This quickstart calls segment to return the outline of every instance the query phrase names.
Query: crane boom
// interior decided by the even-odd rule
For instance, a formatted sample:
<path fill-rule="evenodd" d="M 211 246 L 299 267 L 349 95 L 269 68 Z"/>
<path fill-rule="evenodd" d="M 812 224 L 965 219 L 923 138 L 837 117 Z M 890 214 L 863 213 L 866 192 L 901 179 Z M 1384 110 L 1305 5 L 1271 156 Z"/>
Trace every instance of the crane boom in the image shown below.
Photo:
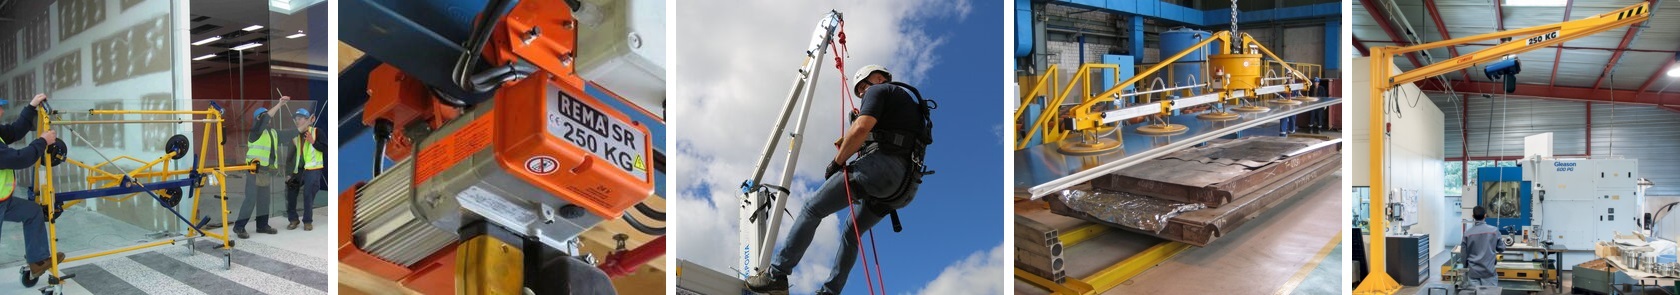
<path fill-rule="evenodd" d="M 820 74 L 823 57 L 834 42 L 842 20 L 842 14 L 836 11 L 830 11 L 819 22 L 790 92 L 768 140 L 757 161 L 751 178 L 742 184 L 742 195 L 740 199 L 740 272 L 737 276 L 742 278 L 768 270 L 771 255 L 774 251 L 784 210 L 787 204 L 788 184 L 792 182 L 811 105 L 817 78 Z M 790 141 L 779 180 L 776 184 L 766 184 L 762 181 L 784 131 L 788 131 L 787 136 Z M 786 130 L 790 119 L 795 122 L 791 131 Z M 800 110 L 794 119 L 796 105 Z"/>

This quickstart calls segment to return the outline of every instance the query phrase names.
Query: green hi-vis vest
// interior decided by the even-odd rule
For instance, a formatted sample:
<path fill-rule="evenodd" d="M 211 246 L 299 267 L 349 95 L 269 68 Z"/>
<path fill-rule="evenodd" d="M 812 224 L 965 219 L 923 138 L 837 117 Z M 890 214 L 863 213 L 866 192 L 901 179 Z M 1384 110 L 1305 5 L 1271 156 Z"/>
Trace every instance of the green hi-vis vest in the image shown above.
<path fill-rule="evenodd" d="M 276 164 L 271 160 L 273 152 L 277 145 L 277 136 L 273 129 L 265 129 L 258 140 L 247 147 L 247 162 L 255 161 L 259 162 L 259 166 L 272 167 Z"/>
<path fill-rule="evenodd" d="M 315 170 L 324 168 L 324 156 L 322 152 L 313 148 L 312 143 L 307 142 L 303 142 L 305 135 L 316 134 L 317 130 L 313 127 L 309 127 L 306 131 L 294 139 L 294 144 L 298 147 L 299 153 L 298 161 L 300 166 L 307 170 Z"/>
<path fill-rule="evenodd" d="M 16 185 L 15 170 L 7 169 L 0 169 L 0 202 L 9 199 L 14 191 Z M 9 144 L 3 140 L 0 140 L 0 145 Z"/>

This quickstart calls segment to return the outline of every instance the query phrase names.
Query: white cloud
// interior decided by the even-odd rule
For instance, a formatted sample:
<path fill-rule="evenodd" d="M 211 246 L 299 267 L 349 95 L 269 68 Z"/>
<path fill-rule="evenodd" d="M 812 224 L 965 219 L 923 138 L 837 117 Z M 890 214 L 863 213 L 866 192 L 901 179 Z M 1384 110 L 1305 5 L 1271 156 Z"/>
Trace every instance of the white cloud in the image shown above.
<path fill-rule="evenodd" d="M 740 273 L 738 186 L 749 177 L 792 86 L 805 49 L 819 18 L 832 9 L 843 13 L 849 54 L 845 62 L 848 72 L 866 64 L 883 64 L 893 71 L 895 79 L 917 82 L 939 61 L 936 54 L 946 37 L 926 34 L 919 24 L 941 20 L 962 20 L 973 10 L 968 0 L 860 1 L 805 1 L 755 0 L 747 1 L 677 1 L 674 13 L 675 83 L 669 103 L 670 133 L 676 138 L 669 162 L 672 187 L 678 192 L 671 198 L 674 256 L 726 273 Z M 840 75 L 830 55 L 824 57 L 802 149 L 787 213 L 798 213 L 827 162 L 834 156 L 832 142 L 840 134 Z M 813 293 L 828 277 L 839 242 L 841 225 L 846 219 L 843 212 L 825 219 L 799 267 L 790 278 L 793 293 Z M 777 183 L 789 143 L 784 139 L 764 176 L 765 183 Z M 783 225 L 791 225 L 793 218 L 785 215 Z"/>
<path fill-rule="evenodd" d="M 940 275 L 915 294 L 925 295 L 954 294 L 1004 294 L 1003 285 L 996 283 L 1005 270 L 1004 245 L 1000 244 L 989 251 L 975 252 L 963 260 L 946 267 Z"/>

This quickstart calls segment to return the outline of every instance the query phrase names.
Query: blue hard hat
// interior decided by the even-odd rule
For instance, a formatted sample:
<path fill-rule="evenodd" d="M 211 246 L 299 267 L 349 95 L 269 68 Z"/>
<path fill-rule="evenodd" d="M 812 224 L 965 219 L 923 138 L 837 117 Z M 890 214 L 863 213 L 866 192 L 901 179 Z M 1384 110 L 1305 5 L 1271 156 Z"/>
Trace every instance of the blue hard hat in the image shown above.
<path fill-rule="evenodd" d="M 268 111 L 269 110 L 265 107 L 260 107 L 255 110 L 253 117 L 259 117 L 264 113 Z"/>
<path fill-rule="evenodd" d="M 308 109 L 303 108 L 299 108 L 294 114 L 294 116 L 296 116 L 305 117 L 310 116 L 310 111 L 309 113 Z"/>

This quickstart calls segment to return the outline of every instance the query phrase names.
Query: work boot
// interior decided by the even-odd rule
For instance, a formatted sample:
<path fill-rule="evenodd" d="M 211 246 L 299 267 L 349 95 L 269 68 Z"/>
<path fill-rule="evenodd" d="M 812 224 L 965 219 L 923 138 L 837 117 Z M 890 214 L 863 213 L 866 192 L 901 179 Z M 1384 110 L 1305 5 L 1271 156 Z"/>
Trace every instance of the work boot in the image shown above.
<path fill-rule="evenodd" d="M 298 227 L 300 223 L 299 222 L 294 220 L 289 222 L 286 228 L 289 230 L 294 230 Z"/>
<path fill-rule="evenodd" d="M 789 286 L 788 281 L 785 275 L 777 275 L 769 273 L 761 273 L 761 274 L 749 277 L 745 283 L 746 287 L 751 291 L 759 293 L 774 294 L 787 294 Z"/>
<path fill-rule="evenodd" d="M 51 267 L 46 259 L 27 264 L 30 274 L 29 279 L 32 281 L 37 279 Z M 58 252 L 56 256 L 58 261 L 60 262 L 64 261 L 65 256 L 63 252 Z"/>
<path fill-rule="evenodd" d="M 241 239 L 247 239 L 249 238 L 249 234 L 243 229 L 235 229 L 233 232 Z"/>
<path fill-rule="evenodd" d="M 312 223 L 307 223 L 303 224 L 304 231 L 312 231 L 313 228 Z"/>
<path fill-rule="evenodd" d="M 266 227 L 264 228 L 260 228 L 256 229 L 256 232 L 260 233 L 273 234 L 277 234 L 277 230 L 271 227 Z"/>

